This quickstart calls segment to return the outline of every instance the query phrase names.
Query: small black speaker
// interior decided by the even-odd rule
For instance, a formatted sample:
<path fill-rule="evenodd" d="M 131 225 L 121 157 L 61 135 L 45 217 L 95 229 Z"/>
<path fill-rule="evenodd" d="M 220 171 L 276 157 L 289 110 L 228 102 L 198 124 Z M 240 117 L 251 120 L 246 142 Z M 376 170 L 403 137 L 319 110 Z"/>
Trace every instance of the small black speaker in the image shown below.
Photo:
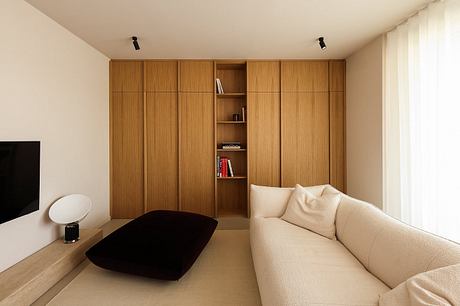
<path fill-rule="evenodd" d="M 77 223 L 70 223 L 65 226 L 65 230 L 64 243 L 68 244 L 69 243 L 73 243 L 78 241 L 79 239 L 79 224 Z"/>

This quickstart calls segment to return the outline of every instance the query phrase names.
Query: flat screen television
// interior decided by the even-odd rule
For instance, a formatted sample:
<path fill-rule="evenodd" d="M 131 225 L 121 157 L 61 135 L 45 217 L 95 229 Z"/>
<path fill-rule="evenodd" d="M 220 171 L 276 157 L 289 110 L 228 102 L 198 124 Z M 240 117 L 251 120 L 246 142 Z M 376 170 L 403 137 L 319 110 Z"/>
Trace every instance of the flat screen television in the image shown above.
<path fill-rule="evenodd" d="M 40 141 L 0 141 L 0 224 L 30 213 L 39 209 L 40 170 Z"/>

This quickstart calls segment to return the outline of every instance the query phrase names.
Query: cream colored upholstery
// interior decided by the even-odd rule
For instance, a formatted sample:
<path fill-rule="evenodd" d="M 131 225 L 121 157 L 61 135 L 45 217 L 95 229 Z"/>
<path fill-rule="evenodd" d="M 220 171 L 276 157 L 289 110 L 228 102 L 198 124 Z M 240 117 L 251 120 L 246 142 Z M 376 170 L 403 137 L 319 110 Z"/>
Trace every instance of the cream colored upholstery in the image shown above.
<path fill-rule="evenodd" d="M 292 305 L 376 305 L 379 294 L 386 292 L 389 288 L 367 271 L 351 253 L 337 240 L 331 240 L 278 218 L 262 218 L 258 217 L 251 220 L 250 229 L 251 248 L 262 304 L 275 306 Z"/>
<path fill-rule="evenodd" d="M 419 306 L 430 305 L 443 306 L 460 305 L 460 264 L 456 265 L 451 265 L 415 275 L 395 288 L 381 296 L 379 302 L 379 306 L 392 306 L 396 305 Z"/>
<path fill-rule="evenodd" d="M 280 219 L 285 210 L 292 188 L 276 188 L 251 185 L 251 222 L 250 230 L 253 258 L 263 305 L 378 305 L 379 294 L 389 290 L 416 274 L 440 267 L 460 263 L 460 246 L 451 242 L 411 227 L 386 215 L 370 204 L 352 198 L 343 194 L 336 215 L 336 231 L 337 241 L 330 240 L 305 229 L 286 222 Z M 327 185 L 305 188 L 316 196 L 320 196 Z"/>
<path fill-rule="evenodd" d="M 360 261 L 368 270 L 392 288 L 416 274 L 444 266 L 460 263 L 460 245 L 412 227 L 388 216 L 372 205 L 344 195 L 339 206 L 336 217 L 337 237 Z"/>
<path fill-rule="evenodd" d="M 331 193 L 327 192 L 328 188 L 324 189 L 323 193 L 319 198 L 313 195 L 300 185 L 297 184 L 290 197 L 285 212 L 280 218 L 290 223 L 304 228 L 314 232 L 330 239 L 336 239 L 335 235 L 336 231 L 335 226 L 335 219 L 337 208 L 341 198 L 340 194 L 335 192 Z"/>
<path fill-rule="evenodd" d="M 263 186 L 251 185 L 250 201 L 251 203 L 251 217 L 280 217 L 284 214 L 288 200 L 294 188 L 279 188 Z M 320 186 L 306 187 L 304 188 L 315 196 L 320 196 L 327 185 L 318 185 Z"/>

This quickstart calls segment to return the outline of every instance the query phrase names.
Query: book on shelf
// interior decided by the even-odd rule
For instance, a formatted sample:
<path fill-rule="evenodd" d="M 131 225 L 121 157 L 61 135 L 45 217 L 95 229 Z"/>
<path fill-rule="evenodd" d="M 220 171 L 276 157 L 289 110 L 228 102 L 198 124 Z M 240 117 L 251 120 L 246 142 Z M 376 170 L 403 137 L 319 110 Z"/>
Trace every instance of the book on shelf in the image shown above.
<path fill-rule="evenodd" d="M 244 106 L 243 105 L 241 110 L 242 116 L 242 121 L 245 122 L 246 120 L 246 107 Z"/>
<path fill-rule="evenodd" d="M 217 93 L 219 94 L 223 94 L 224 92 L 221 80 L 218 78 L 216 78 L 216 85 Z"/>
<path fill-rule="evenodd" d="M 216 161 L 217 177 L 220 177 L 221 175 L 221 169 L 220 156 L 217 156 Z"/>
<path fill-rule="evenodd" d="M 228 159 L 228 168 L 230 176 L 230 177 L 234 177 L 234 174 L 232 166 L 231 161 L 232 160 Z"/>
<path fill-rule="evenodd" d="M 241 149 L 241 143 L 239 142 L 222 142 L 222 149 Z"/>
<path fill-rule="evenodd" d="M 234 177 L 234 172 L 230 159 L 226 157 L 222 156 L 217 156 L 217 177 Z"/>

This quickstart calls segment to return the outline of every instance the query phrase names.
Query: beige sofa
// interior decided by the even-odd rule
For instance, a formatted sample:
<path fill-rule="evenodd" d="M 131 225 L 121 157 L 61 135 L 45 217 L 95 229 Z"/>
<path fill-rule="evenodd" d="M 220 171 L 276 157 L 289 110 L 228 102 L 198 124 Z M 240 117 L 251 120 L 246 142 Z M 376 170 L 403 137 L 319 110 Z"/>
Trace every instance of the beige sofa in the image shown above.
<path fill-rule="evenodd" d="M 337 240 L 331 240 L 280 219 L 285 210 L 292 188 L 277 188 L 251 185 L 251 208 L 250 235 L 252 254 L 260 292 L 263 305 L 303 305 L 329 305 L 378 305 L 379 294 L 387 292 L 413 275 L 440 267 L 460 263 L 460 245 L 411 227 L 388 216 L 372 205 L 355 199 L 343 194 L 336 215 L 336 232 Z M 326 185 L 305 188 L 317 196 L 321 195 Z"/>

